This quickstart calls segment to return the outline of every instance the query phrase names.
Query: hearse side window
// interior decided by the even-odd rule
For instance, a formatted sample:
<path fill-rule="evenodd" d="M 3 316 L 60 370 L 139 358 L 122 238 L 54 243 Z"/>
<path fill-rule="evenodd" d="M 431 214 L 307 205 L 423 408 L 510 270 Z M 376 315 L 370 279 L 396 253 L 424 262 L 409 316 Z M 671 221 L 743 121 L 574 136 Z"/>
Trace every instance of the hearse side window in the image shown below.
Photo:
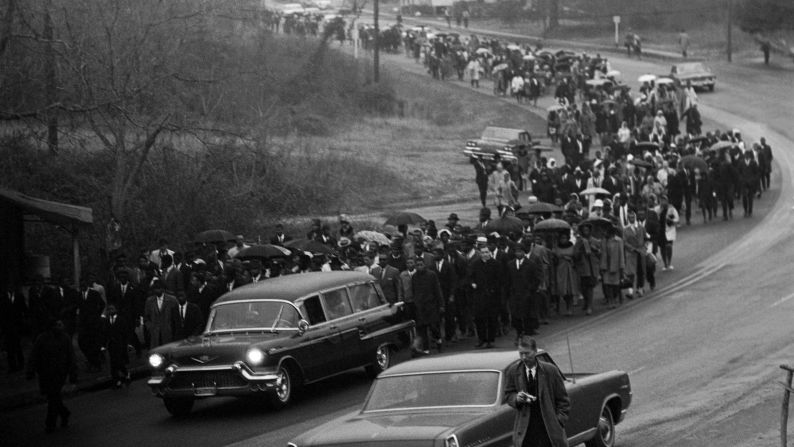
<path fill-rule="evenodd" d="M 319 296 L 313 296 L 304 300 L 301 307 L 303 308 L 305 316 L 308 318 L 309 323 L 313 325 L 321 323 L 326 321 L 326 319 L 320 301 Z"/>
<path fill-rule="evenodd" d="M 323 293 L 322 295 L 325 305 L 326 315 L 329 320 L 340 318 L 352 314 L 352 309 L 348 300 L 346 289 L 343 288 Z"/>
<path fill-rule="evenodd" d="M 383 304 L 372 283 L 368 284 L 364 284 L 355 286 L 349 288 L 350 300 L 354 312 L 359 312 L 373 308 Z"/>

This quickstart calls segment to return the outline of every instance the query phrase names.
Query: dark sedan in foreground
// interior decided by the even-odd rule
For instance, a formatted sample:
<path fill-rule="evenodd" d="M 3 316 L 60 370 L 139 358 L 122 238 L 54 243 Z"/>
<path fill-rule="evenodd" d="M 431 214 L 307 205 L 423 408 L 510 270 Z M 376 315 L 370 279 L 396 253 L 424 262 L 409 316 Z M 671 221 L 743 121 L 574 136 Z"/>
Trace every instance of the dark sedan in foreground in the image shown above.
<path fill-rule="evenodd" d="M 515 350 L 458 354 L 425 358 L 403 363 L 382 373 L 372 386 L 362 409 L 311 430 L 290 442 L 289 447 L 329 446 L 418 447 L 511 446 L 515 411 L 503 400 L 507 372 L 518 360 Z M 615 445 L 615 425 L 623 420 L 632 396 L 628 375 L 620 370 L 594 374 L 572 374 L 564 379 L 571 404 L 571 409 L 566 429 L 570 446 L 585 442 L 588 447 L 610 447 Z M 538 360 L 554 363 L 548 353 L 540 351 Z"/>
<path fill-rule="evenodd" d="M 236 289 L 218 298 L 212 306 L 205 331 L 201 336 L 165 345 L 152 350 L 149 359 L 153 374 L 148 383 L 155 395 L 163 399 L 166 409 L 177 417 L 189 413 L 196 399 L 220 396 L 245 396 L 258 395 L 269 398 L 275 407 L 283 407 L 291 402 L 295 393 L 302 385 L 325 379 L 351 369 L 365 367 L 374 377 L 393 363 L 398 352 L 409 346 L 414 322 L 403 317 L 402 303 L 391 304 L 387 302 L 376 280 L 368 274 L 355 272 L 320 272 L 278 277 Z"/>

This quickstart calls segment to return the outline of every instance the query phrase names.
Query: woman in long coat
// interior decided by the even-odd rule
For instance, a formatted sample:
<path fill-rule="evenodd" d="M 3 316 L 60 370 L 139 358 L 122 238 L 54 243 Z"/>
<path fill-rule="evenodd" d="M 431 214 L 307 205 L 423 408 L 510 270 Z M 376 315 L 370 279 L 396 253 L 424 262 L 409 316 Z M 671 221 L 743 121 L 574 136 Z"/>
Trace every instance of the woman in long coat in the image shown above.
<path fill-rule="evenodd" d="M 554 248 L 552 252 L 553 254 L 555 278 L 554 285 L 554 295 L 558 297 L 562 297 L 566 305 L 566 315 L 573 315 L 573 297 L 579 294 L 579 281 L 574 262 L 574 245 L 570 240 L 570 236 L 567 232 L 560 235 L 558 243 Z"/>
<path fill-rule="evenodd" d="M 574 246 L 574 256 L 576 272 L 580 280 L 580 289 L 584 299 L 584 310 L 587 315 L 592 314 L 592 310 L 593 290 L 598 280 L 600 263 L 600 241 L 597 242 L 598 247 L 593 247 L 594 240 L 591 236 L 591 225 L 579 225 L 579 235 Z"/>
<path fill-rule="evenodd" d="M 610 308 L 616 308 L 615 300 L 622 304 L 622 297 L 620 294 L 620 283 L 626 267 L 624 243 L 622 239 L 618 236 L 618 230 L 614 227 L 610 227 L 607 237 L 602 242 L 600 270 L 602 275 L 602 282 L 604 286 L 605 297 Z"/>

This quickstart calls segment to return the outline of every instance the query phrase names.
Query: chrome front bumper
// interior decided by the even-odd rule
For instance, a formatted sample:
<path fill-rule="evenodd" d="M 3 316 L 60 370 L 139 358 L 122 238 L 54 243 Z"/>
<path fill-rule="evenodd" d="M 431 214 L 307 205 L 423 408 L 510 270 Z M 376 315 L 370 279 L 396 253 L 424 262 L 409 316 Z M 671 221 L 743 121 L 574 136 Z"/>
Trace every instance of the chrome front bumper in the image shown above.
<path fill-rule="evenodd" d="M 154 394 L 158 396 L 195 397 L 203 397 L 229 395 L 247 395 L 260 392 L 273 392 L 279 384 L 279 377 L 275 371 L 257 372 L 252 370 L 244 363 L 239 361 L 231 365 L 203 366 L 199 367 L 170 365 L 164 370 L 162 375 L 153 375 L 147 382 Z"/>

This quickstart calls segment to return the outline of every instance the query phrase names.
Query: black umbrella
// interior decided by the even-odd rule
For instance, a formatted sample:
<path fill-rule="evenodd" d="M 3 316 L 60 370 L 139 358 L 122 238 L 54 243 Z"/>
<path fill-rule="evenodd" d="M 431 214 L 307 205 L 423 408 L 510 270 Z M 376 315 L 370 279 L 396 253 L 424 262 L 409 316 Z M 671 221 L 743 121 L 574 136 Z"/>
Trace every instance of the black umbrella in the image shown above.
<path fill-rule="evenodd" d="M 242 259 L 253 258 L 263 258 L 268 259 L 273 258 L 290 256 L 291 252 L 287 249 L 279 246 L 268 244 L 262 245 L 255 245 L 244 248 L 237 253 L 235 257 Z"/>
<path fill-rule="evenodd" d="M 705 136 L 698 136 L 690 139 L 689 142 L 693 144 L 702 142 L 710 140 L 709 139 L 709 138 Z"/>
<path fill-rule="evenodd" d="M 285 244 L 286 247 L 289 248 L 312 253 L 316 253 L 329 254 L 334 253 L 334 249 L 331 247 L 320 242 L 315 240 L 303 239 L 299 239 L 290 241 Z"/>
<path fill-rule="evenodd" d="M 552 218 L 539 222 L 534 226 L 533 231 L 559 231 L 570 230 L 571 227 L 569 223 L 565 221 L 560 219 L 556 219 Z"/>
<path fill-rule="evenodd" d="M 608 229 L 613 227 L 613 223 L 608 219 L 601 217 L 594 216 L 590 217 L 579 223 L 579 227 L 587 225 L 598 228 Z"/>
<path fill-rule="evenodd" d="M 513 216 L 504 216 L 500 218 L 492 220 L 485 226 L 484 230 L 487 232 L 491 232 L 495 231 L 502 234 L 517 233 L 521 233 L 523 230 L 523 224 L 521 219 Z"/>
<path fill-rule="evenodd" d="M 680 159 L 679 164 L 685 168 L 692 169 L 699 168 L 701 172 L 708 172 L 708 165 L 705 159 L 702 158 L 695 155 L 688 155 Z"/>
<path fill-rule="evenodd" d="M 657 143 L 645 141 L 643 142 L 639 142 L 636 144 L 636 148 L 640 149 L 655 150 L 659 149 L 659 145 Z"/>
<path fill-rule="evenodd" d="M 195 242 L 204 243 L 217 243 L 235 240 L 235 235 L 230 232 L 225 230 L 216 229 L 214 230 L 207 230 L 197 234 L 195 237 Z"/>
<path fill-rule="evenodd" d="M 635 158 L 628 162 L 629 163 L 634 165 L 634 166 L 646 168 L 652 168 L 653 164 L 647 161 L 640 158 Z"/>
<path fill-rule="evenodd" d="M 536 214 L 553 213 L 558 212 L 563 210 L 556 205 L 545 202 L 537 202 L 528 205 L 524 210 L 527 214 Z"/>
<path fill-rule="evenodd" d="M 418 214 L 410 212 L 399 212 L 388 217 L 384 225 L 392 225 L 396 226 L 403 225 L 414 225 L 426 222 L 424 218 Z"/>

